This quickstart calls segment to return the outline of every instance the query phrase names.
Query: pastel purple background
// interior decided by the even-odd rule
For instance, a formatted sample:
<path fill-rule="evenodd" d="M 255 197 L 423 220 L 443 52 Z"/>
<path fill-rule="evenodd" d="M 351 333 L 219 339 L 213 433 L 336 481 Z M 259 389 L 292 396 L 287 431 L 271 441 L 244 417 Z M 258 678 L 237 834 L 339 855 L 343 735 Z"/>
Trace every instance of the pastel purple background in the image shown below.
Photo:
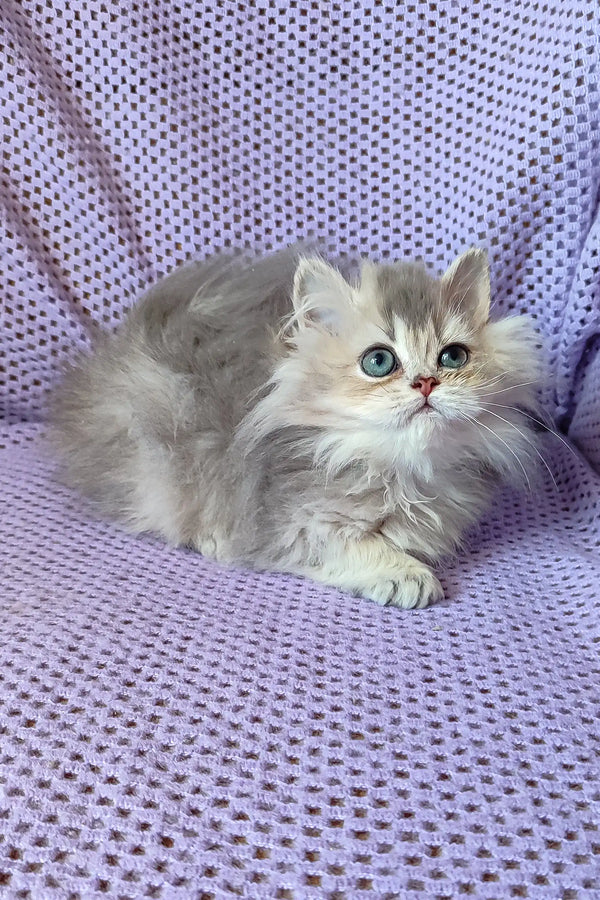
<path fill-rule="evenodd" d="M 0 896 L 41 898 L 391 898 L 600 898 L 600 660 L 600 474 L 600 249 L 599 12 L 597 2 L 258 2 L 84 2 L 2 0 L 2 80 L 1 401 Z M 438 271 L 470 243 L 489 248 L 498 311 L 533 314 L 547 348 L 548 368 L 543 400 L 574 446 L 548 438 L 543 453 L 552 473 L 530 497 L 505 491 L 460 558 L 443 570 L 447 601 L 416 614 L 381 608 L 298 579 L 227 570 L 186 551 L 127 536 L 57 484 L 41 438 L 46 398 L 63 362 L 86 343 L 96 327 L 113 328 L 143 288 L 178 263 L 228 245 L 273 249 L 312 233 L 327 252 L 422 257 Z"/>

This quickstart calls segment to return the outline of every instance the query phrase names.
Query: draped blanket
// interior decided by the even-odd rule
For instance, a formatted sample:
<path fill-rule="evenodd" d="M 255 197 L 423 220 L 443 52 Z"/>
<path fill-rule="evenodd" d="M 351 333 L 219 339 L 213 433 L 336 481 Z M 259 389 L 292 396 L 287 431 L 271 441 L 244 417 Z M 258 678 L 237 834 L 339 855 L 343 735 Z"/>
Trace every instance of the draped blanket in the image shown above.
<path fill-rule="evenodd" d="M 600 696 L 600 253 L 599 7 L 597 2 L 412 2 L 223 2 L 4 0 L 1 5 L 0 346 L 0 895 L 39 898 L 375 898 L 589 898 L 600 895 L 599 706 Z M 327 254 L 388 258 L 421 257 L 438 272 L 469 244 L 488 247 L 497 312 L 533 315 L 548 363 L 541 399 L 563 435 L 545 437 L 543 483 L 529 496 L 505 490 L 462 554 L 441 573 L 448 599 L 419 613 L 384 608 L 299 579 L 223 568 L 193 553 L 127 535 L 58 484 L 42 436 L 47 397 L 63 366 L 100 329 L 112 329 L 146 286 L 177 264 L 227 246 L 265 251 L 309 236 Z"/>

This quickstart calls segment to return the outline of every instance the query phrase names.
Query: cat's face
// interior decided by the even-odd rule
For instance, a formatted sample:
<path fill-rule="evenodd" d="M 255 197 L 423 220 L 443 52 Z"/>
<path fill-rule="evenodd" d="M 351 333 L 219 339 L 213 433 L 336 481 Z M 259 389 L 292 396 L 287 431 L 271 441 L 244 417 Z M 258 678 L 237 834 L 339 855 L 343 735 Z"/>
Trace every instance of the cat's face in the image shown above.
<path fill-rule="evenodd" d="M 515 386 L 535 379 L 535 366 L 528 329 L 520 318 L 489 324 L 489 279 L 486 255 L 474 249 L 462 255 L 439 281 L 431 278 L 419 264 L 364 265 L 359 285 L 352 286 L 321 260 L 302 260 L 296 275 L 291 350 L 280 372 L 280 390 L 294 395 L 299 423 L 351 432 L 373 432 L 374 439 L 410 442 L 413 449 L 465 438 L 476 421 L 480 429 L 492 402 L 513 398 Z"/>

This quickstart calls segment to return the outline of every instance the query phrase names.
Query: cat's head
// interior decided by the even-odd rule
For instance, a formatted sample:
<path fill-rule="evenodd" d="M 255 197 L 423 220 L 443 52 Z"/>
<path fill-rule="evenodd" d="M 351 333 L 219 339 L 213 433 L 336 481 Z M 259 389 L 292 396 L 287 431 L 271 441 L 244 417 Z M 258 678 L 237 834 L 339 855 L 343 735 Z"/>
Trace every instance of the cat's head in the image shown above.
<path fill-rule="evenodd" d="M 363 443 L 378 445 L 384 455 L 418 458 L 418 454 L 457 452 L 490 437 L 490 431 L 498 436 L 498 447 L 509 432 L 495 416 L 508 417 L 500 407 L 531 405 L 538 367 L 534 336 L 526 316 L 490 322 L 490 281 L 486 253 L 472 248 L 459 257 L 440 279 L 433 278 L 421 264 L 363 265 L 359 282 L 352 284 L 320 258 L 302 258 L 296 272 L 293 291 L 294 312 L 283 333 L 287 349 L 275 375 L 277 401 L 287 407 L 291 423 L 319 427 L 346 445 L 345 451 L 364 455 Z"/>

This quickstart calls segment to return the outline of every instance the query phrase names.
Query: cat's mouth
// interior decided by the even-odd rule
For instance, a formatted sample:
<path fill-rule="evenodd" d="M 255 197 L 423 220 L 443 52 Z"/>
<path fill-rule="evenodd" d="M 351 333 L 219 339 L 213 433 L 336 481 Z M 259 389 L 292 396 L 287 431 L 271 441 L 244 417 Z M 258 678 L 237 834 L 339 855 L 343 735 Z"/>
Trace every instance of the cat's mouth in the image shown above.
<path fill-rule="evenodd" d="M 413 419 L 418 416 L 425 415 L 430 415 L 434 413 L 438 412 L 437 408 L 432 405 L 426 397 L 424 402 L 422 403 L 415 409 L 409 414 L 409 422 Z"/>
<path fill-rule="evenodd" d="M 436 409 L 429 401 L 427 397 L 422 404 L 418 408 L 416 411 L 416 414 L 427 414 L 436 411 Z"/>

